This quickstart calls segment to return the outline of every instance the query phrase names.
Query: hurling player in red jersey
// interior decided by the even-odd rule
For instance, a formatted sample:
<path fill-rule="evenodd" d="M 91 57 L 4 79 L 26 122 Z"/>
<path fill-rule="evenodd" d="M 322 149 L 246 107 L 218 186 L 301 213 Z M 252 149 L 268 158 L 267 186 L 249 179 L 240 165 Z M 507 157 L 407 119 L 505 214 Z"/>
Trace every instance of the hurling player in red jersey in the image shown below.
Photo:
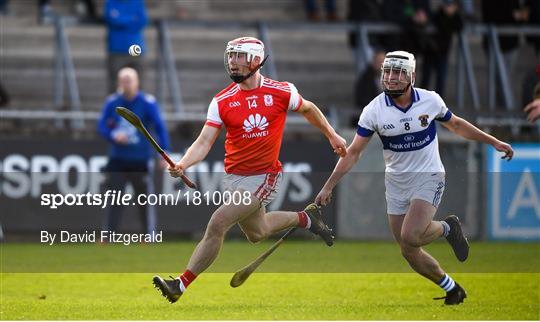
<path fill-rule="evenodd" d="M 250 37 L 241 37 L 228 42 L 224 56 L 224 62 L 226 70 L 233 82 L 213 98 L 209 106 L 207 120 L 199 136 L 174 168 L 168 168 L 173 177 L 178 177 L 189 167 L 204 159 L 213 145 L 222 127 L 226 129 L 225 154 L 225 174 L 223 183 L 226 191 L 247 193 L 249 197 L 239 204 L 223 204 L 212 214 L 201 242 L 196 246 L 185 271 L 177 278 L 169 280 L 154 275 L 153 282 L 171 303 L 177 301 L 192 281 L 212 264 L 220 250 L 226 233 L 234 224 L 238 224 L 250 242 L 256 243 L 277 232 L 293 227 L 305 228 L 318 235 L 331 247 L 333 240 L 333 234 L 323 221 L 319 207 L 313 203 L 300 212 L 282 211 L 266 212 L 266 206 L 276 195 L 282 176 L 282 166 L 278 159 L 283 135 L 283 131 L 287 112 L 292 111 L 299 113 L 326 136 L 334 152 L 341 156 L 346 155 L 346 141 L 338 135 L 315 104 L 301 97 L 294 85 L 287 82 L 279 82 L 263 77 L 259 70 L 265 62 L 264 45 L 260 40 Z"/>

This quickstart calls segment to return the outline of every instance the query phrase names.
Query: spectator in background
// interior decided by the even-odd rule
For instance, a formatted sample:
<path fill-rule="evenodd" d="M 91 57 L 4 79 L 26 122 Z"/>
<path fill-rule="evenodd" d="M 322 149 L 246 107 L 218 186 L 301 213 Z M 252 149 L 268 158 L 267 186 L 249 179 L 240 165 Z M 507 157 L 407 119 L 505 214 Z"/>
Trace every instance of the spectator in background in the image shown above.
<path fill-rule="evenodd" d="M 70 2 L 75 4 L 75 9 L 79 15 L 83 11 L 85 15 L 81 21 L 90 22 L 99 22 L 99 18 L 97 16 L 94 1 L 92 0 L 76 0 Z M 40 23 L 48 23 L 52 22 L 52 18 L 54 14 L 50 4 L 52 0 L 38 0 L 38 19 Z M 5 0 L 0 0 L 1 1 Z"/>
<path fill-rule="evenodd" d="M 385 20 L 399 25 L 402 33 L 389 35 L 384 37 L 384 44 L 386 51 L 404 50 L 412 53 L 417 57 L 425 59 L 426 53 L 432 53 L 434 45 L 432 37 L 427 32 L 427 27 L 430 22 L 431 9 L 429 0 L 384 0 L 382 5 L 383 11 L 383 16 Z"/>
<path fill-rule="evenodd" d="M 310 21 L 317 22 L 322 20 L 317 2 L 317 0 L 305 0 L 305 5 L 307 17 Z M 325 4 L 325 9 L 328 21 L 338 21 L 339 19 L 337 13 L 335 0 L 324 0 Z"/>
<path fill-rule="evenodd" d="M 348 5 L 348 13 L 347 20 L 353 23 L 372 22 L 383 22 L 381 7 L 382 0 L 364 0 L 366 1 L 349 0 Z M 357 39 L 357 32 L 352 30 L 349 34 L 349 44 L 353 49 L 357 49 L 356 37 Z M 380 47 L 381 43 L 375 35 L 370 35 L 369 38 L 370 45 L 376 47 Z"/>
<path fill-rule="evenodd" d="M 463 15 L 464 20 L 468 22 L 474 22 L 478 21 L 477 15 L 476 14 L 474 5 L 473 0 L 461 0 L 460 2 L 460 6 L 461 12 Z"/>
<path fill-rule="evenodd" d="M 446 82 L 448 65 L 448 55 L 451 48 L 453 34 L 460 32 L 463 27 L 463 21 L 458 9 L 458 4 L 453 0 L 443 0 L 437 11 L 432 17 L 432 21 L 436 29 L 436 33 L 432 36 L 433 46 L 427 47 L 424 57 L 424 61 L 421 80 L 422 80 L 422 88 L 431 89 L 430 82 L 432 74 L 436 74 L 436 81 L 435 90 L 440 96 L 444 98 L 444 91 Z"/>
<path fill-rule="evenodd" d="M 535 25 L 536 27 L 540 26 L 540 1 L 536 0 L 526 0 L 526 14 L 528 19 L 526 23 L 531 25 Z M 532 44 L 534 48 L 538 60 L 540 57 L 540 36 L 527 36 L 526 38 L 528 43 Z"/>
<path fill-rule="evenodd" d="M 382 92 L 382 88 L 380 76 L 381 74 L 381 67 L 385 57 L 385 52 L 381 50 L 376 50 L 375 52 L 370 66 L 365 69 L 363 73 L 359 75 L 355 83 L 354 90 L 354 95 L 355 107 L 361 111 L 373 98 Z M 357 112 L 350 120 L 350 125 L 356 128 L 358 120 Z"/>
<path fill-rule="evenodd" d="M 497 26 L 504 25 L 513 25 L 526 22 L 528 16 L 526 8 L 522 4 L 522 0 L 500 0 L 494 1 L 482 0 L 482 8 L 483 22 L 487 24 L 492 24 Z M 519 40 L 518 36 L 508 35 L 510 36 L 498 36 L 500 48 L 502 52 L 505 65 L 511 81 L 513 79 L 512 74 L 516 59 L 519 45 Z M 487 39 L 484 39 L 484 47 L 489 49 Z"/>
<path fill-rule="evenodd" d="M 108 174 L 107 183 L 107 190 L 123 191 L 127 183 L 131 183 L 137 195 L 153 193 L 153 182 L 151 174 L 152 159 L 155 154 L 151 145 L 139 131 L 124 119 L 115 113 L 115 107 L 120 106 L 127 108 L 136 114 L 141 120 L 145 127 L 156 134 L 158 143 L 165 149 L 169 149 L 169 140 L 166 128 L 161 118 L 158 104 L 153 96 L 146 94 L 139 89 L 139 78 L 136 71 L 132 68 L 127 67 L 121 69 L 118 74 L 118 92 L 109 96 L 104 105 L 102 115 L 98 124 L 98 131 L 111 145 L 109 153 L 109 160 L 104 171 Z M 139 213 L 146 233 L 151 233 L 156 230 L 156 220 L 155 207 L 148 205 L 147 207 L 139 205 Z M 121 213 L 121 206 L 109 206 L 107 210 L 107 219 L 104 229 L 114 231 L 118 229 Z"/>
<path fill-rule="evenodd" d="M 383 17 L 385 21 L 391 22 L 399 25 L 403 29 L 403 34 L 397 35 L 385 36 L 384 41 L 384 46 L 387 51 L 393 51 L 399 49 L 403 49 L 413 53 L 417 56 L 421 55 L 428 50 L 428 46 L 432 46 L 431 39 L 426 32 L 426 28 L 429 22 L 430 10 L 430 4 L 429 0 L 384 0 L 382 6 Z"/>
<path fill-rule="evenodd" d="M 78 0 L 76 6 L 76 10 L 79 16 L 83 16 L 82 21 L 85 22 L 100 22 L 100 20 L 96 12 L 96 8 L 95 4 L 93 0 Z"/>
<path fill-rule="evenodd" d="M 145 54 L 144 29 L 148 21 L 145 5 L 143 0 L 105 0 L 104 17 L 107 27 L 108 72 L 108 88 L 109 92 L 114 92 L 116 75 L 121 68 L 128 66 L 134 68 L 138 73 L 141 79 L 143 79 L 143 66 L 141 57 L 133 57 L 128 54 L 129 47 L 134 44 L 140 45 L 142 52 L 141 56 Z"/>

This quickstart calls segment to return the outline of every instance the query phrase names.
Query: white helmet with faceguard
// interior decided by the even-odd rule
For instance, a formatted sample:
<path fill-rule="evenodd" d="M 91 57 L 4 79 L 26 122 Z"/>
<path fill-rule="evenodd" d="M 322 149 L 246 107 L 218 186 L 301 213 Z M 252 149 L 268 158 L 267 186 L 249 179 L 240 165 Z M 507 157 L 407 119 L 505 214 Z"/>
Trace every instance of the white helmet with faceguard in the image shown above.
<path fill-rule="evenodd" d="M 252 37 L 240 37 L 228 42 L 226 48 L 224 55 L 224 62 L 225 68 L 229 76 L 234 82 L 239 83 L 252 76 L 257 70 L 261 68 L 266 60 L 264 56 L 264 46 L 263 42 L 256 38 Z M 243 75 L 236 71 L 232 71 L 229 61 L 235 56 L 237 62 L 244 61 L 246 66 L 251 71 L 247 74 Z M 252 63 L 258 56 L 260 63 L 256 66 L 252 66 Z M 245 55 L 245 60 L 239 58 Z"/>
<path fill-rule="evenodd" d="M 414 85 L 415 77 L 415 66 L 416 64 L 414 55 L 405 51 L 394 51 L 386 54 L 384 61 L 381 67 L 381 84 L 383 89 L 386 94 L 392 97 L 398 97 L 406 93 L 409 87 Z"/>

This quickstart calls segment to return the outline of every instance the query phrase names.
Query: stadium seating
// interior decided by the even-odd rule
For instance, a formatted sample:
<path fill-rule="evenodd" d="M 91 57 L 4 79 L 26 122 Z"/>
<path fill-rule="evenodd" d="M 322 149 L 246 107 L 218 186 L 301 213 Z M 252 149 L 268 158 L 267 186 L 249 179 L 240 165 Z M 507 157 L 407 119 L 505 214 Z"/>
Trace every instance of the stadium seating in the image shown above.
<path fill-rule="evenodd" d="M 353 55 L 347 44 L 347 35 L 330 28 L 288 30 L 269 28 L 279 79 L 294 82 L 304 96 L 316 102 L 323 108 L 352 106 L 352 87 L 355 76 Z M 11 109 L 51 109 L 53 100 L 54 68 L 54 29 L 51 24 L 37 25 L 37 5 L 30 1 L 12 1 L 11 6 L 12 15 L 3 18 L 2 33 L 3 79 L 12 99 Z M 225 41 L 242 34 L 257 35 L 254 28 L 234 29 L 209 29 L 202 26 L 183 27 L 171 25 L 170 33 L 178 73 L 186 111 L 204 111 L 212 95 L 228 82 L 222 66 L 222 54 Z M 106 94 L 106 67 L 105 28 L 100 25 L 75 24 L 66 28 L 75 67 L 83 110 L 98 111 Z M 202 1 L 185 5 L 183 9 L 187 14 L 189 19 L 215 21 L 239 21 L 251 22 L 257 20 L 299 22 L 305 21 L 302 1 L 256 1 L 236 0 L 227 2 L 213 1 Z M 146 70 L 143 86 L 150 92 L 155 93 L 156 28 L 150 26 L 145 33 L 149 52 L 145 58 Z M 475 72 L 481 93 L 486 93 L 487 65 L 480 37 L 470 37 L 470 42 Z M 516 102 L 521 102 L 521 85 L 523 74 L 531 68 L 532 48 L 522 48 L 514 74 L 518 76 L 512 82 Z M 146 1 L 151 18 L 173 18 L 178 9 L 173 1 L 153 1 Z M 453 69 L 455 55 L 451 55 L 447 93 L 448 106 L 454 105 L 455 74 Z M 52 1 L 53 10 L 59 14 L 73 15 L 73 9 L 66 2 Z M 340 16 L 345 17 L 345 9 L 342 3 L 339 8 Z M 172 111 L 171 103 L 165 103 L 165 110 Z M 481 94 L 482 106 L 486 110 L 485 97 Z M 103 1 L 96 1 L 100 12 Z M 243 15 L 238 15 L 238 8 L 242 8 Z"/>

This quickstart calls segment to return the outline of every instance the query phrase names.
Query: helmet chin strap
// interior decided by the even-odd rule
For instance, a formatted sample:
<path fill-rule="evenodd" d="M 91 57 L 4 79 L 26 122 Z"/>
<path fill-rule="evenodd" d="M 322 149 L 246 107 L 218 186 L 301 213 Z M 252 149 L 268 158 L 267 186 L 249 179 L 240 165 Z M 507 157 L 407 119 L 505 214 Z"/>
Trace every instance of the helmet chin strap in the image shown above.
<path fill-rule="evenodd" d="M 246 75 L 235 75 L 229 74 L 229 75 L 233 82 L 237 83 L 241 83 L 245 80 L 249 78 L 255 74 L 259 69 L 263 67 L 264 64 L 269 56 L 268 54 L 256 68 Z"/>
<path fill-rule="evenodd" d="M 392 98 L 394 99 L 399 97 L 406 93 L 411 85 L 411 83 L 407 83 L 409 84 L 402 90 L 384 90 L 385 94 L 386 94 Z"/>

